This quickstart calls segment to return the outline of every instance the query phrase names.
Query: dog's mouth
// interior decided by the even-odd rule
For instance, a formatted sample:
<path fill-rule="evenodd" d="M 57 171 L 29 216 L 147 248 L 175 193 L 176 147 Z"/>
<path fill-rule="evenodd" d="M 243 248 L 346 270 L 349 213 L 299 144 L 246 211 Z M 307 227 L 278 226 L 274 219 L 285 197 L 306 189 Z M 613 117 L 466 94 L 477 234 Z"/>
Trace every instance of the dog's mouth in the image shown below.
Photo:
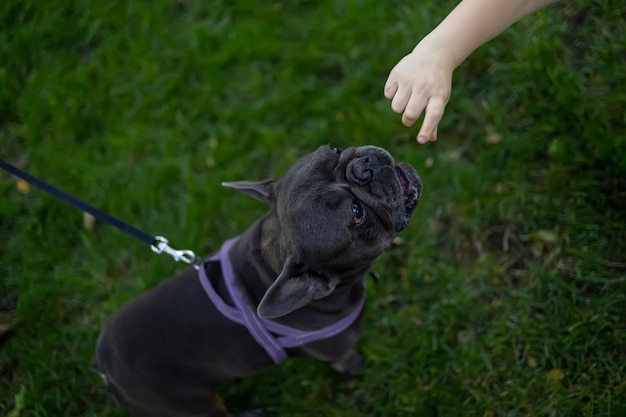
<path fill-rule="evenodd" d="M 350 148 L 343 151 L 335 147 L 327 146 L 326 151 L 335 154 L 340 175 L 345 175 L 347 182 L 355 184 L 361 188 L 368 186 L 369 193 L 376 200 L 381 199 L 381 204 L 372 203 L 386 212 L 389 217 L 388 225 L 394 227 L 397 233 L 407 227 L 411 215 L 417 206 L 422 192 L 422 182 L 415 168 L 404 162 L 396 163 L 391 155 L 384 149 L 373 146 L 367 146 L 359 148 Z M 393 205 L 390 201 L 384 202 L 389 197 L 387 193 L 393 189 L 394 195 L 397 191 L 400 195 L 394 196 Z M 393 175 L 388 169 L 393 168 Z M 389 184 L 395 180 L 397 184 Z"/>
<path fill-rule="evenodd" d="M 407 227 L 410 216 L 417 206 L 422 190 L 422 183 L 415 169 L 411 165 L 401 162 L 395 165 L 394 169 L 402 190 L 405 212 L 402 228 Z"/>

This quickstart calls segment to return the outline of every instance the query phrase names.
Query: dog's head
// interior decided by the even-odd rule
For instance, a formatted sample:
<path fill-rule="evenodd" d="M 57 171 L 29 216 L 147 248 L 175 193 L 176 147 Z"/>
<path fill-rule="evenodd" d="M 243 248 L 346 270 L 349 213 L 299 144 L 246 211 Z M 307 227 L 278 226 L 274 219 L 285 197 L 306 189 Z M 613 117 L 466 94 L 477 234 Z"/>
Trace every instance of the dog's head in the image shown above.
<path fill-rule="evenodd" d="M 267 291 L 258 308 L 258 314 L 265 318 L 280 317 L 317 299 L 328 296 L 337 286 L 350 283 L 365 273 L 381 253 L 390 246 L 395 236 L 406 227 L 422 193 L 422 184 L 415 169 L 406 163 L 396 163 L 386 150 L 373 146 L 350 148 L 343 151 L 323 145 L 314 152 L 300 159 L 279 179 L 274 181 L 224 183 L 225 186 L 241 190 L 272 206 L 272 214 L 277 216 L 280 229 L 276 231 L 284 261 L 281 273 Z"/>

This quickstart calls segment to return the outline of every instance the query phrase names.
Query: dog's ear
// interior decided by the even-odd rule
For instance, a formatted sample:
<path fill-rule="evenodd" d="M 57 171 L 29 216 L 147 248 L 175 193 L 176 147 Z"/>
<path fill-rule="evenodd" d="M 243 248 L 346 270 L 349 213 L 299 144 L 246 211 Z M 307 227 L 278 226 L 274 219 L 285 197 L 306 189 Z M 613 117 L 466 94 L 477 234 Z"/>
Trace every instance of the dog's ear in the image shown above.
<path fill-rule="evenodd" d="M 303 265 L 297 263 L 292 256 L 287 261 L 282 271 L 272 285 L 267 290 L 258 307 L 257 312 L 260 317 L 265 318 L 274 318 L 283 316 L 307 304 L 311 301 L 325 297 L 332 293 L 339 281 L 339 278 L 326 278 L 308 269 Z"/>
<path fill-rule="evenodd" d="M 225 187 L 235 189 L 245 193 L 259 200 L 268 204 L 272 203 L 274 199 L 274 186 L 275 180 L 268 179 L 270 180 L 258 181 L 249 181 L 227 182 L 222 182 L 221 185 Z"/>

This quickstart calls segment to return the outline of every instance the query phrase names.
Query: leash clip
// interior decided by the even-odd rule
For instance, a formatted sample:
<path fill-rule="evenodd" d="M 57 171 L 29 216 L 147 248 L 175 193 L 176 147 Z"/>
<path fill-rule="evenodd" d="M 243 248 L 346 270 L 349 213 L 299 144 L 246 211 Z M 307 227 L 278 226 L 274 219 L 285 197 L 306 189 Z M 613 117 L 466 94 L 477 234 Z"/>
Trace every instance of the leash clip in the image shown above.
<path fill-rule="evenodd" d="M 202 259 L 198 256 L 191 250 L 178 250 L 174 249 L 168 245 L 169 241 L 164 237 L 160 236 L 156 236 L 152 245 L 151 246 L 152 251 L 158 254 L 165 253 L 173 257 L 175 261 L 182 261 L 193 266 L 197 270 L 199 269 Z"/>

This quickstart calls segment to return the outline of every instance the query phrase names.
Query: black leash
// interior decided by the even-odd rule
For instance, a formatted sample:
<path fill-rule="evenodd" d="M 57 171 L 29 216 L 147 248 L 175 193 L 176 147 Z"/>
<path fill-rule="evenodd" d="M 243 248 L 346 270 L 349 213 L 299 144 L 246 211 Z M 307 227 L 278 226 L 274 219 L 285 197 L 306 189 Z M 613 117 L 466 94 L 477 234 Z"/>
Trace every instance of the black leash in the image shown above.
<path fill-rule="evenodd" d="M 153 236 L 138 229 L 85 202 L 18 168 L 0 159 L 0 168 L 2 168 L 11 174 L 31 184 L 52 195 L 58 199 L 93 216 L 97 219 L 102 221 L 124 232 L 149 245 L 153 251 L 160 254 L 165 253 L 169 254 L 177 261 L 182 261 L 192 265 L 198 270 L 201 259 L 195 255 L 194 251 L 186 250 L 176 250 L 168 246 L 169 241 L 165 238 L 161 236 Z"/>

